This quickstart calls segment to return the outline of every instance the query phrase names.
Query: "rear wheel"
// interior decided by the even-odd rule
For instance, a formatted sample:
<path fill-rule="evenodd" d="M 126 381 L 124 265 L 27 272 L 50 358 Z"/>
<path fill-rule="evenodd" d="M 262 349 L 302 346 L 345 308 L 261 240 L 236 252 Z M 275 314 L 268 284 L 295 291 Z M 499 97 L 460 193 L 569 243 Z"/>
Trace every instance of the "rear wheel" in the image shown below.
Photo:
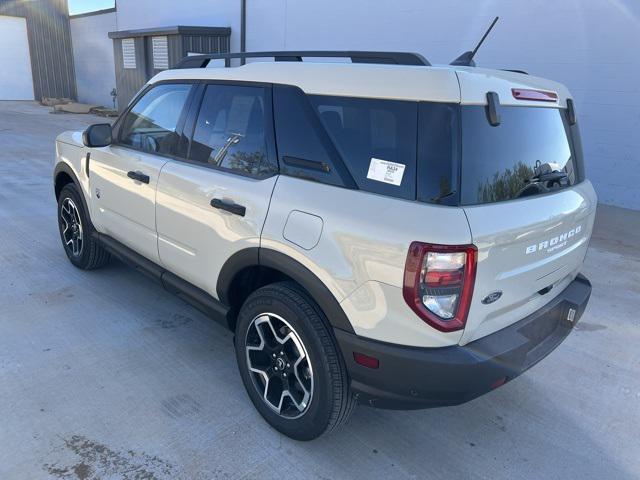
<path fill-rule="evenodd" d="M 93 229 L 81 198 L 80 193 L 74 184 L 68 184 L 61 190 L 58 200 L 58 223 L 61 240 L 67 256 L 73 265 L 79 268 L 87 270 L 99 268 L 109 261 L 110 255 L 92 236 Z"/>
<path fill-rule="evenodd" d="M 236 353 L 241 375 L 249 396 L 257 409 L 269 424 L 282 433 L 297 440 L 311 440 L 337 427 L 348 419 L 354 408 L 355 400 L 350 392 L 347 373 L 343 360 L 336 346 L 325 316 L 313 300 L 293 283 L 285 282 L 266 286 L 251 294 L 241 309 L 237 323 L 235 341 Z"/>

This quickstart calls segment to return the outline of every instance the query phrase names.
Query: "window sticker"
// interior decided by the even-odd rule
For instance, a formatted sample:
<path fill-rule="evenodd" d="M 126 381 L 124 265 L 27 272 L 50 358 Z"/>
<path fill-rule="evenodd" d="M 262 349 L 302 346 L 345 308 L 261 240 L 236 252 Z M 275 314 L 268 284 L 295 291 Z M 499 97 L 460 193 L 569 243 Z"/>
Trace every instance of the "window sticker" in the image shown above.
<path fill-rule="evenodd" d="M 399 186 L 401 185 L 402 180 L 405 169 L 405 165 L 403 164 L 393 162 L 372 157 L 371 159 L 367 177 L 368 179 Z"/>

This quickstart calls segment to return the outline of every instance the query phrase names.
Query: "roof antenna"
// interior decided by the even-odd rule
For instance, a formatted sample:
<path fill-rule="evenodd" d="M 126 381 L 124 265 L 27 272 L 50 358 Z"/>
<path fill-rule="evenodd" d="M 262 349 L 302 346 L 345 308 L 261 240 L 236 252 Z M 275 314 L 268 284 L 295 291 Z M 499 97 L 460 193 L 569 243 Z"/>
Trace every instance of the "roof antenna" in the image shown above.
<path fill-rule="evenodd" d="M 476 65 L 473 59 L 478 50 L 485 40 L 499 19 L 499 17 L 495 17 L 495 18 L 479 42 L 473 50 L 474 51 L 468 51 L 464 53 L 455 59 L 450 65 L 459 66 L 468 66 L 475 67 Z"/>

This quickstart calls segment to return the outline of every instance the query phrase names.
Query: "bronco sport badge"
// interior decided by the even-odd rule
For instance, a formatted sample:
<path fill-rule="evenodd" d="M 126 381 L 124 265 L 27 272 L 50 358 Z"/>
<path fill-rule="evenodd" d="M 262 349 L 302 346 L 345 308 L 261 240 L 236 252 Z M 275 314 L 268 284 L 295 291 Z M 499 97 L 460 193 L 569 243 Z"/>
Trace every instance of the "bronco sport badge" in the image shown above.
<path fill-rule="evenodd" d="M 549 253 L 562 248 L 567 245 L 568 239 L 581 232 L 582 227 L 581 225 L 573 229 L 560 235 L 551 238 L 551 239 L 542 241 L 537 244 L 534 244 L 527 247 L 525 253 L 530 254 L 534 253 L 537 251 L 544 250 Z"/>

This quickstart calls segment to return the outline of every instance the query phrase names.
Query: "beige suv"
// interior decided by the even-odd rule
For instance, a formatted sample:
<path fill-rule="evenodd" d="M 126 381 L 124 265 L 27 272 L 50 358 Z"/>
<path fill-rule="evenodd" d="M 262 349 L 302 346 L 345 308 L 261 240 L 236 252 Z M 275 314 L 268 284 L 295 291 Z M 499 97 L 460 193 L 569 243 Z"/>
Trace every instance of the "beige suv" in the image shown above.
<path fill-rule="evenodd" d="M 233 332 L 240 374 L 254 405 L 272 426 L 295 439 L 312 439 L 346 421 L 356 402 L 377 407 L 408 409 L 460 404 L 501 386 L 533 365 L 559 345 L 580 318 L 592 289 L 580 272 L 591 234 L 597 199 L 590 182 L 586 180 L 573 100 L 564 85 L 521 73 L 462 66 L 433 66 L 417 54 L 380 52 L 272 52 L 256 54 L 194 56 L 152 78 L 112 126 L 105 124 L 59 135 L 56 145 L 55 184 L 61 240 L 71 263 L 84 270 L 101 266 L 115 255 L 214 317 Z M 206 68 L 212 59 L 272 57 L 276 62 L 253 62 L 237 67 Z M 344 57 L 351 62 L 319 61 L 317 57 Z"/>

